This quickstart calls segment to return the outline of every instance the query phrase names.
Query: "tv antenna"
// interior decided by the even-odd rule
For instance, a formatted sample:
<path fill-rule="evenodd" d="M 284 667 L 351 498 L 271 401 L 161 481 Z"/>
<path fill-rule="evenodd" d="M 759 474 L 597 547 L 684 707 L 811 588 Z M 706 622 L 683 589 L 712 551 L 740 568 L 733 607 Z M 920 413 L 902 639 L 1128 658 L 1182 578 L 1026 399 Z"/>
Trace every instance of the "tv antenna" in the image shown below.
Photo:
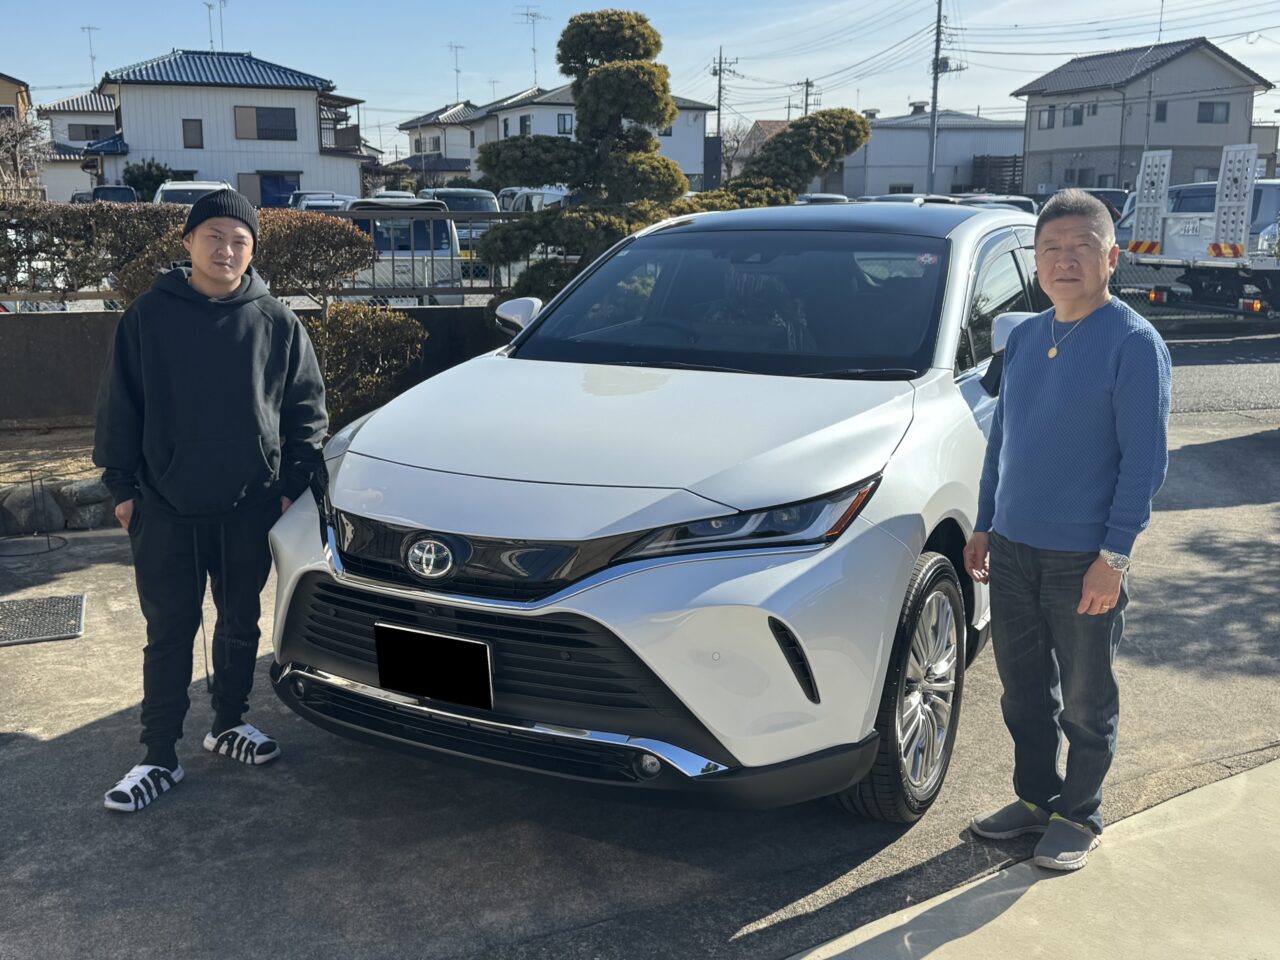
<path fill-rule="evenodd" d="M 517 12 L 517 20 L 526 22 L 530 25 L 532 45 L 534 87 L 538 86 L 537 61 L 537 48 L 536 31 L 538 22 L 551 19 L 539 13 L 536 7 L 529 5 L 525 5 L 523 11 Z"/>
<path fill-rule="evenodd" d="M 92 41 L 92 32 L 101 29 L 96 26 L 80 26 L 81 31 L 86 33 L 89 41 L 89 45 L 91 65 L 91 84 L 96 85 L 98 80 L 96 72 L 96 55 L 95 57 Z"/>
<path fill-rule="evenodd" d="M 454 53 L 455 65 L 454 69 L 455 75 L 455 103 L 461 102 L 460 91 L 460 80 L 459 51 L 466 48 L 465 46 L 452 41 L 444 45 Z"/>
<path fill-rule="evenodd" d="M 209 2 L 209 0 L 204 0 L 203 4 L 207 9 L 208 18 L 209 40 L 211 52 L 216 50 L 214 39 L 212 20 L 212 12 L 215 6 L 214 2 Z"/>

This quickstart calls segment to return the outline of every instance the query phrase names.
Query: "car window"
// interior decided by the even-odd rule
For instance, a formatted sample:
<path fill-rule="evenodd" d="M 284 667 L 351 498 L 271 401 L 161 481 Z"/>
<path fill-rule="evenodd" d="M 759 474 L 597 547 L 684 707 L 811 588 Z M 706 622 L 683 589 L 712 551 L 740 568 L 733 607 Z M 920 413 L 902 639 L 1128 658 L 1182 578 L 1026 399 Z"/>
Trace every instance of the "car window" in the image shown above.
<path fill-rule="evenodd" d="M 439 197 L 451 211 L 476 212 L 496 212 L 498 208 L 497 202 L 493 197 L 456 195 L 446 195 Z"/>
<path fill-rule="evenodd" d="M 930 365 L 937 334 L 937 310 L 945 280 L 947 244 L 937 238 L 828 231 L 696 231 L 661 232 L 636 239 L 602 263 L 538 320 L 513 354 L 521 358 L 578 362 L 656 364 L 679 362 L 727 367 L 765 374 L 798 375 L 851 367 L 925 368 Z"/>
<path fill-rule="evenodd" d="M 1011 250 L 1002 253 L 989 260 L 980 272 L 969 311 L 967 344 L 971 366 L 976 366 L 991 356 L 992 327 L 995 316 L 1006 312 L 1029 311 L 1030 307 L 1015 253 Z"/>
<path fill-rule="evenodd" d="M 159 201 L 191 205 L 203 196 L 214 191 L 210 188 L 196 188 L 190 189 L 174 188 L 162 190 L 158 196 Z"/>
<path fill-rule="evenodd" d="M 405 219 L 353 219 L 351 223 L 367 234 L 372 234 L 375 247 L 379 252 L 404 252 L 430 255 L 433 250 L 449 250 L 451 246 L 447 220 Z"/>

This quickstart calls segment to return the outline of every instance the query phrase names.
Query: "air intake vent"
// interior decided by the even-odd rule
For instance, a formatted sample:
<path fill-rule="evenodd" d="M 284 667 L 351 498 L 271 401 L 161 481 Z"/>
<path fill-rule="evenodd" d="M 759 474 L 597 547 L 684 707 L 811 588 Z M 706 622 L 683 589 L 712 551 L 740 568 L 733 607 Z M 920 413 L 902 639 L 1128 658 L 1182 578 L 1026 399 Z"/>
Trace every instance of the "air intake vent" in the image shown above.
<path fill-rule="evenodd" d="M 800 686 L 808 699 L 815 704 L 820 702 L 819 696 L 809 663 L 795 635 L 777 619 L 770 617 L 768 623 Z"/>

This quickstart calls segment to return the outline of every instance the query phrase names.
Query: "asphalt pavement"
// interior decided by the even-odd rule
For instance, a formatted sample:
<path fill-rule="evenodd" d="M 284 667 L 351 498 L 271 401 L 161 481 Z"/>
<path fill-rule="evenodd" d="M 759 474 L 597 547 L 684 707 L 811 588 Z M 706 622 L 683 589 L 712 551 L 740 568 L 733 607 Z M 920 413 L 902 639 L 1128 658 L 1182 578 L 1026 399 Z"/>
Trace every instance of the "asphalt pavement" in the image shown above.
<path fill-rule="evenodd" d="M 580 796 L 571 790 L 426 762 L 332 737 L 288 713 L 267 689 L 268 644 L 264 638 L 251 720 L 283 742 L 281 761 L 251 769 L 197 749 L 209 712 L 197 643 L 187 740 L 179 747 L 189 776 L 172 794 L 139 815 L 112 815 L 101 808 L 101 794 L 136 760 L 142 631 L 125 537 L 110 531 L 71 536 L 67 547 L 43 557 L 0 561 L 0 597 L 13 598 L 87 592 L 87 633 L 79 640 L 0 648 L 0 775 L 6 806 L 0 842 L 0 954 L 2 960 L 91 957 L 462 958 L 774 958 L 792 955 L 1027 859 L 1032 840 L 977 844 L 964 829 L 970 815 L 1008 799 L 1012 754 L 998 712 L 998 685 L 989 653 L 972 667 L 949 781 L 931 813 L 910 829 L 856 820 L 824 801 L 756 814 L 655 808 Z M 1280 671 L 1280 595 L 1274 586 L 1280 528 L 1280 334 L 1248 338 L 1176 339 L 1170 476 L 1136 557 L 1130 623 L 1118 664 L 1123 700 L 1119 752 L 1103 811 L 1113 823 L 1181 794 L 1280 757 L 1273 707 Z"/>

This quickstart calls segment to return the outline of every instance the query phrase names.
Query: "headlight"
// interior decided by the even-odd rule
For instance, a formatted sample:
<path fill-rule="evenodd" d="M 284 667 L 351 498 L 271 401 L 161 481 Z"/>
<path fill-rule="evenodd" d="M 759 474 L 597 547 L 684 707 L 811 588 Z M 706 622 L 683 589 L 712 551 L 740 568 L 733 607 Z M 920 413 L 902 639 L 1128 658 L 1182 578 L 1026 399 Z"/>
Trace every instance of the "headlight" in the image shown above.
<path fill-rule="evenodd" d="M 852 487 L 816 499 L 750 512 L 728 515 L 655 530 L 617 557 L 618 561 L 685 553 L 785 545 L 826 544 L 838 538 L 867 503 L 879 483 L 877 477 Z"/>
<path fill-rule="evenodd" d="M 373 413 L 373 411 L 353 421 L 334 434 L 325 445 L 323 452 L 323 458 L 326 462 L 341 458 L 347 451 L 356 434 Z"/>

